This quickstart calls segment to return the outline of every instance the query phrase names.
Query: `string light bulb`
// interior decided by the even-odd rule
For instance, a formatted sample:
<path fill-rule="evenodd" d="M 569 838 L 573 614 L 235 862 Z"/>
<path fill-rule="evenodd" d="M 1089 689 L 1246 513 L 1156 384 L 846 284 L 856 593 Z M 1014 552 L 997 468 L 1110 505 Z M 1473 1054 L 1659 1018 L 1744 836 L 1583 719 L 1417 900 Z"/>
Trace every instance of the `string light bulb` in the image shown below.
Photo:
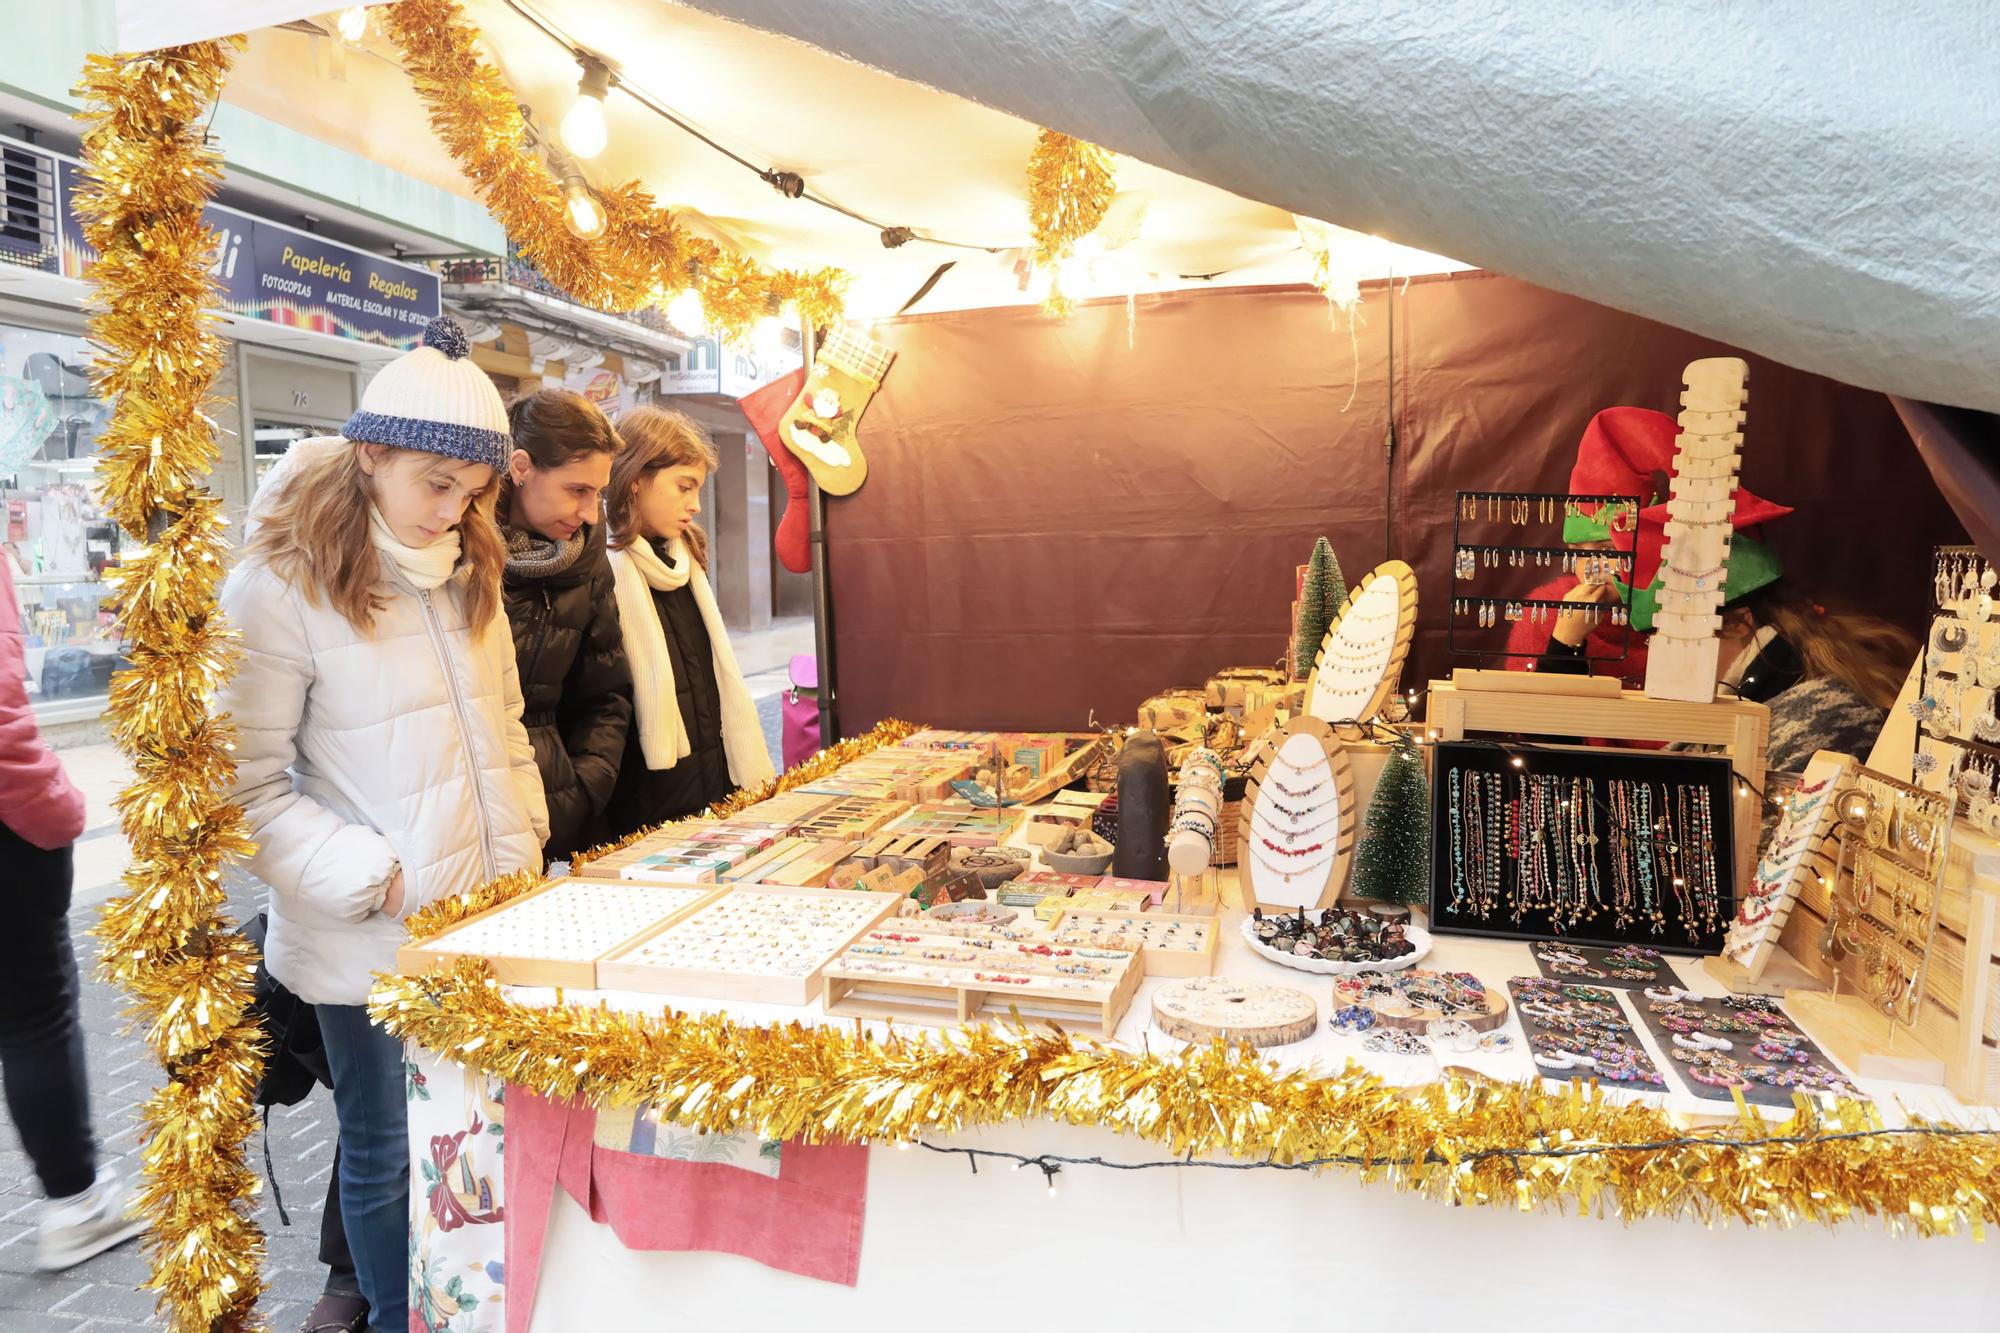
<path fill-rule="evenodd" d="M 579 53 L 578 59 L 583 71 L 579 82 L 577 98 L 563 118 L 559 128 L 559 135 L 565 148 L 578 159 L 592 159 L 601 154 L 608 142 L 608 128 L 605 116 L 605 100 L 614 81 L 608 67 L 594 57 Z"/>
<path fill-rule="evenodd" d="M 608 213 L 580 174 L 572 173 L 564 178 L 566 226 L 573 234 L 582 240 L 593 240 L 603 235 L 608 224 Z"/>
<path fill-rule="evenodd" d="M 369 7 L 364 5 L 354 5 L 341 10 L 335 17 L 335 25 L 338 35 L 342 41 L 351 45 L 359 45 L 367 35 L 370 20 Z"/>
<path fill-rule="evenodd" d="M 696 289 L 689 287 L 674 295 L 665 307 L 666 317 L 675 328 L 688 335 L 699 335 L 705 332 L 707 327 L 706 315 L 701 296 Z"/>

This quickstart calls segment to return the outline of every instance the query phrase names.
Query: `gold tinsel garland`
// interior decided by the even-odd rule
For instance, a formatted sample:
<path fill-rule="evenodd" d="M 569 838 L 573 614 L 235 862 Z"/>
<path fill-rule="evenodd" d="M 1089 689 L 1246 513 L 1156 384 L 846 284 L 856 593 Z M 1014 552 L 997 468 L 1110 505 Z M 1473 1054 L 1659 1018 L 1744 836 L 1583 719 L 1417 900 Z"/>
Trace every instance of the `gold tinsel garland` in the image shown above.
<path fill-rule="evenodd" d="M 388 980 L 375 989 L 370 1012 L 396 1034 L 463 1064 L 554 1098 L 580 1097 L 601 1105 L 649 1104 L 654 1114 L 712 1133 L 896 1142 L 1037 1117 L 1129 1134 L 1173 1153 L 1325 1165 L 1454 1204 L 1567 1209 L 1625 1218 L 1688 1216 L 1763 1225 L 1832 1224 L 1862 1213 L 1932 1236 L 1999 1221 L 2000 1132 L 1918 1122 L 1885 1129 L 1869 1105 L 1846 1101 L 1825 1112 L 1800 1095 L 1792 1118 L 1772 1128 L 1746 1108 L 1727 1128 L 1691 1133 L 1658 1109 L 1571 1089 L 1557 1093 L 1455 1075 L 1418 1088 L 1393 1088 L 1353 1065 L 1330 1077 L 1311 1069 L 1285 1071 L 1247 1049 L 1194 1048 L 1171 1060 L 1046 1030 L 968 1025 L 944 1037 L 870 1039 L 845 1027 L 739 1024 L 724 1014 L 634 1014 L 592 1005 L 529 1006 L 508 999 L 482 960 L 460 960 L 449 973 Z"/>
<path fill-rule="evenodd" d="M 1050 271 L 1050 287 L 1043 308 L 1053 316 L 1067 317 L 1074 305 L 1060 288 L 1061 264 L 1072 256 L 1077 242 L 1095 230 L 1102 222 L 1116 193 L 1109 154 L 1095 145 L 1047 128 L 1041 130 L 1027 166 L 1027 201 L 1033 234 L 1035 264 Z"/>
<path fill-rule="evenodd" d="M 191 1333 L 257 1328 L 264 1238 L 249 1213 L 260 1184 L 243 1159 L 262 1062 L 261 1027 L 247 1015 L 256 956 L 224 913 L 223 869 L 249 850 L 240 812 L 225 799 L 233 779 L 232 730 L 208 714 L 208 699 L 234 668 L 233 637 L 216 610 L 227 545 L 219 500 L 200 488 L 216 458 L 211 424 L 201 409 L 225 357 L 212 323 L 217 293 L 209 268 L 215 240 L 201 216 L 219 178 L 219 162 L 202 129 L 234 54 L 231 42 L 203 42 L 136 57 L 90 56 L 80 88 L 90 123 L 81 140 L 86 181 L 75 202 L 99 258 L 90 271 L 102 310 L 91 321 L 96 387 L 115 407 L 99 443 L 99 494 L 132 541 L 115 576 L 119 625 L 132 664 L 114 678 L 108 710 L 110 732 L 135 771 L 117 804 L 132 853 L 121 896 L 106 905 L 94 933 L 103 943 L 102 972 L 133 996 L 131 1010 L 168 1077 L 142 1110 L 148 1134 L 141 1205 L 150 1222 L 151 1278 L 172 1328 Z"/>
<path fill-rule="evenodd" d="M 484 962 L 463 959 L 448 972 L 380 979 L 370 1009 L 392 1032 L 461 1063 L 546 1095 L 620 1106 L 648 1102 L 658 1115 L 713 1133 L 752 1131 L 766 1137 L 898 1141 L 1036 1117 L 1123 1131 L 1171 1151 L 1342 1168 L 1441 1200 L 1522 1208 L 1568 1207 L 1625 1217 L 1689 1215 L 1775 1225 L 1840 1221 L 1860 1212 L 1934 1236 L 1999 1220 L 2000 1131 L 1925 1124 L 1885 1129 L 1872 1106 L 1851 1101 L 1820 1105 L 1799 1094 L 1791 1120 L 1772 1128 L 1746 1106 L 1730 1128 L 1689 1133 L 1658 1108 L 1611 1102 L 1573 1087 L 1557 1093 L 1456 1074 L 1422 1088 L 1392 1088 L 1352 1065 L 1330 1078 L 1312 1069 L 1285 1071 L 1247 1049 L 1193 1048 L 1172 1061 L 1043 1030 L 968 1025 L 945 1039 L 896 1036 L 877 1042 L 844 1027 L 737 1024 L 726 1015 L 636 1014 L 585 1005 L 527 1006 L 508 999 Z M 866 736 L 822 752 L 775 781 L 714 808 L 722 815 L 818 778 L 865 751 L 905 738 L 917 728 L 887 721 Z M 535 886 L 538 877 L 521 874 L 424 910 L 408 926 L 421 940 Z M 638 835 L 580 857 L 577 864 L 628 846 Z"/>
<path fill-rule="evenodd" d="M 725 343 L 743 337 L 762 318 L 790 303 L 815 327 L 829 327 L 839 320 L 847 274 L 837 269 L 773 272 L 677 225 L 648 191 L 631 181 L 598 189 L 608 220 L 603 234 L 592 241 L 579 238 L 567 228 L 563 187 L 528 145 L 528 130 L 514 91 L 477 50 L 478 33 L 455 0 L 402 0 L 384 11 L 384 26 L 396 43 L 439 137 L 518 249 L 542 274 L 582 303 L 614 314 L 666 303 L 674 293 L 691 287 L 701 295 L 705 319 Z"/>

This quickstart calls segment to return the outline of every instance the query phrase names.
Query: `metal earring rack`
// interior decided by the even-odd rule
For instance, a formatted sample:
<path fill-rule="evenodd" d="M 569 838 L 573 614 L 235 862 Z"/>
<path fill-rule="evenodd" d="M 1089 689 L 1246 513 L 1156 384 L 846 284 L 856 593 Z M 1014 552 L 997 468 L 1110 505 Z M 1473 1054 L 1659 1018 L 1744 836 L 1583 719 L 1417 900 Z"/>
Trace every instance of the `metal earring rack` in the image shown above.
<path fill-rule="evenodd" d="M 1637 496 L 1581 493 L 1458 491 L 1454 510 L 1451 614 L 1447 621 L 1447 650 L 1455 657 L 1478 659 L 1513 659 L 1539 656 L 1480 646 L 1461 646 L 1461 621 L 1481 635 L 1480 643 L 1490 642 L 1490 634 L 1524 619 L 1552 625 L 1565 610 L 1594 610 L 1605 623 L 1625 628 L 1617 657 L 1592 657 L 1592 663 L 1616 664 L 1629 656 L 1633 632 L 1630 625 L 1631 582 L 1636 558 L 1636 540 L 1632 551 L 1606 551 L 1583 547 L 1465 541 L 1467 524 L 1511 525 L 1520 530 L 1556 524 L 1588 507 L 1624 506 L 1630 527 L 1635 530 L 1640 501 Z M 1606 571 L 1621 576 L 1627 590 L 1618 602 L 1581 605 L 1560 600 L 1469 593 L 1460 586 L 1477 583 L 1481 575 L 1506 570 L 1523 571 L 1543 579 L 1588 565 L 1593 560 L 1617 567 Z"/>
<path fill-rule="evenodd" d="M 1971 758 L 2000 764 L 2000 746 L 1970 734 L 1970 720 L 1964 716 L 1968 695 L 1980 686 L 1980 673 L 1971 655 L 1982 645 L 1984 634 L 2000 634 L 2000 585 L 1989 591 L 1991 606 L 1986 620 L 1976 618 L 1976 604 L 1969 611 L 1965 604 L 1978 597 L 1983 576 L 1995 567 L 1975 545 L 1943 545 L 1933 550 L 1933 627 L 1926 632 L 1912 769 L 1921 787 L 1954 800 L 1954 810 L 1971 807 L 1965 792 L 1959 790 L 1958 776 Z M 1942 655 L 1936 646 L 1936 619 L 1947 616 L 1961 620 L 1975 636 L 1949 665 L 1932 660 Z M 1938 712 L 1942 683 L 1951 685 L 1958 715 L 1955 727 L 1944 726 Z M 1937 763 L 1935 775 L 1922 772 L 1917 756 L 1926 753 L 1925 742 L 1931 742 L 1930 754 L 1937 756 L 1941 748 L 1949 757 Z"/>

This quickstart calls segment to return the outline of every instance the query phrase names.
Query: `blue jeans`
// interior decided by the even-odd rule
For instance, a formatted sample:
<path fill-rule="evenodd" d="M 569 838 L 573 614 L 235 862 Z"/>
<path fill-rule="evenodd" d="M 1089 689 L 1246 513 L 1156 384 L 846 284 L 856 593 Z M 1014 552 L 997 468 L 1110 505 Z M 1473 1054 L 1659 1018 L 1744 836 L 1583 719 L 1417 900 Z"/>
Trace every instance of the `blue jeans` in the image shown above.
<path fill-rule="evenodd" d="M 365 1006 L 317 1005 L 316 1010 L 333 1079 L 338 1126 L 340 1207 L 361 1290 L 369 1305 L 371 1326 L 400 1333 L 408 1327 L 409 1256 L 409 1156 L 403 1047 L 401 1041 L 370 1023 Z"/>

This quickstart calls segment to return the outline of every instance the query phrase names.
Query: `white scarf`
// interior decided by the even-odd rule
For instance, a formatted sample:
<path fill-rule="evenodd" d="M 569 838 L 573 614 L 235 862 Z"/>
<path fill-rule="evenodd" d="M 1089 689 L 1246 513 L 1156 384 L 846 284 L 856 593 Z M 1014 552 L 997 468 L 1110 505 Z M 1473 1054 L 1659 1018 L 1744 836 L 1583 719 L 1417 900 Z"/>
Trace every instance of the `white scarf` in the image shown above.
<path fill-rule="evenodd" d="M 394 562 L 408 581 L 421 591 L 433 590 L 449 580 L 457 565 L 461 552 L 461 538 L 458 529 L 452 528 L 429 545 L 421 548 L 405 545 L 397 538 L 378 508 L 371 502 L 369 506 L 370 537 L 373 544 Z"/>
<path fill-rule="evenodd" d="M 709 637 L 720 705 L 723 742 L 731 780 L 737 787 L 749 787 L 775 776 L 754 703 L 747 690 L 707 579 L 680 537 L 672 541 L 667 561 L 644 538 L 609 553 L 624 646 L 631 672 L 642 751 L 649 769 L 669 770 L 692 751 L 679 706 L 671 655 L 651 591 L 672 591 L 690 584 Z"/>

